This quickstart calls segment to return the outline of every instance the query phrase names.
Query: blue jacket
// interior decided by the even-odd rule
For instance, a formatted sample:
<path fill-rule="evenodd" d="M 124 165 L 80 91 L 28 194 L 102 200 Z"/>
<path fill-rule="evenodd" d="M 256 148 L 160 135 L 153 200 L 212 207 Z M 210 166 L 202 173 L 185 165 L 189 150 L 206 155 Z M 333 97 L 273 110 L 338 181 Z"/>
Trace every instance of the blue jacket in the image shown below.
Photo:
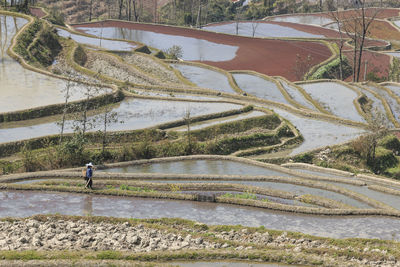
<path fill-rule="evenodd" d="M 93 174 L 93 172 L 92 168 L 87 168 L 86 172 L 86 176 L 87 178 L 91 178 Z"/>

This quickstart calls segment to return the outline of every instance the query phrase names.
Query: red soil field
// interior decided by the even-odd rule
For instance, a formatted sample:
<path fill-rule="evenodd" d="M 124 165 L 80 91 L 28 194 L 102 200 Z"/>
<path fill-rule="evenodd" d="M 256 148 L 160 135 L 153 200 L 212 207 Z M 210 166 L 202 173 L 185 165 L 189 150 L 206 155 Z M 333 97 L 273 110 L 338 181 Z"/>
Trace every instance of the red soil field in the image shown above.
<path fill-rule="evenodd" d="M 203 63 L 218 67 L 227 70 L 252 70 L 261 73 L 273 76 L 282 76 L 292 81 L 296 81 L 296 77 L 292 70 L 296 63 L 296 56 L 297 54 L 304 58 L 311 54 L 313 66 L 329 58 L 331 55 L 330 49 L 323 44 L 318 42 L 277 40 L 263 39 L 227 35 L 187 28 L 160 25 L 135 23 L 116 21 L 107 21 L 103 23 L 103 27 L 118 27 L 149 31 L 159 33 L 203 39 L 212 42 L 229 45 L 239 46 L 236 56 L 233 60 L 221 62 L 217 62 L 201 61 Z M 89 23 L 85 24 L 80 24 L 75 26 L 92 27 L 101 27 L 101 23 Z"/>
<path fill-rule="evenodd" d="M 399 30 L 389 22 L 387 21 L 374 21 L 371 25 L 369 31 L 369 36 L 376 38 L 387 40 L 400 40 L 400 30 Z"/>
<path fill-rule="evenodd" d="M 377 14 L 375 18 L 382 19 L 400 16 L 400 9 L 392 8 L 388 8 L 380 10 Z M 285 17 L 302 15 L 309 16 L 319 16 L 327 18 L 332 18 L 331 14 L 327 12 L 323 12 L 325 13 L 309 13 L 295 14 L 297 13 L 278 16 L 281 17 Z M 357 16 L 359 16 L 360 12 L 361 11 L 351 10 L 344 10 L 346 11 L 341 11 L 340 14 L 341 19 L 351 18 Z M 371 16 L 375 14 L 376 10 L 375 8 L 368 8 L 370 9 L 366 9 L 366 17 Z"/>
<path fill-rule="evenodd" d="M 388 77 L 388 75 L 390 64 L 390 56 L 385 54 L 367 50 L 363 52 L 363 56 L 361 65 L 360 76 L 360 81 L 364 80 L 365 65 L 365 61 L 368 61 L 367 68 L 367 74 L 370 72 L 374 72 L 376 73 L 378 77 Z M 352 66 L 353 60 L 353 51 L 347 50 L 347 51 L 343 53 L 348 57 L 349 62 Z M 352 81 L 352 75 L 345 80 L 348 81 Z"/>
<path fill-rule="evenodd" d="M 387 18 L 396 17 L 400 15 L 400 9 L 392 8 L 384 8 L 386 9 L 379 10 L 376 16 L 376 18 L 383 19 Z M 342 12 L 341 11 L 341 15 L 344 17 L 342 18 L 351 18 L 360 14 L 360 11 L 354 10 L 347 10 Z M 377 9 L 375 8 L 368 8 L 370 9 L 366 9 L 366 16 L 372 16 L 375 14 Z M 328 14 L 330 13 L 325 13 Z"/>
<path fill-rule="evenodd" d="M 29 10 L 31 14 L 39 18 L 41 18 L 45 16 L 46 15 L 41 8 L 38 8 L 30 7 Z"/>

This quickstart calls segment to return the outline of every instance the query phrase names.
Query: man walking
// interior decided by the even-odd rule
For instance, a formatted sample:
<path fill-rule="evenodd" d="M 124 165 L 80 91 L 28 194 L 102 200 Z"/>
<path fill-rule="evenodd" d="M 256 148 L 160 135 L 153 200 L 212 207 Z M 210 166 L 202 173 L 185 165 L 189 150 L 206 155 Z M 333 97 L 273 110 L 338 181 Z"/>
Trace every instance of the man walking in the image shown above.
<path fill-rule="evenodd" d="M 86 164 L 87 169 L 86 170 L 85 180 L 86 182 L 85 188 L 93 189 L 92 187 L 93 181 L 92 183 L 93 169 L 93 164 L 91 163 L 87 163 L 89 164 Z"/>

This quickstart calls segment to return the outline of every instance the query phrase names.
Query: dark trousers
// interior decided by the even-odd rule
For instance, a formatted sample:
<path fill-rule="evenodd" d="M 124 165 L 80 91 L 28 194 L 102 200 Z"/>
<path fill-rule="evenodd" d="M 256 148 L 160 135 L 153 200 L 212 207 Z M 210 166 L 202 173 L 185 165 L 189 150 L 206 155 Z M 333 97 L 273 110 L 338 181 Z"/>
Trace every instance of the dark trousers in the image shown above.
<path fill-rule="evenodd" d="M 85 180 L 86 184 L 85 184 L 88 188 L 92 189 L 92 182 L 93 184 L 92 178 L 85 177 Z"/>

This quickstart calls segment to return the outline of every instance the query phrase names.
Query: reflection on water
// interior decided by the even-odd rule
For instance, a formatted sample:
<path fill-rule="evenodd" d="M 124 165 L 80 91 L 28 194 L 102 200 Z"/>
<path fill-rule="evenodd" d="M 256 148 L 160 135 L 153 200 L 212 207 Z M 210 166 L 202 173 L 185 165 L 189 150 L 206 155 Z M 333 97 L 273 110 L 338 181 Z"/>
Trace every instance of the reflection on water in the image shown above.
<path fill-rule="evenodd" d="M 397 121 L 400 121 L 400 106 L 398 102 L 386 91 L 380 88 L 376 87 L 372 85 L 367 85 L 365 86 L 377 93 L 384 99 L 385 99 L 388 104 L 390 108 L 392 113 Z"/>
<path fill-rule="evenodd" d="M 316 119 L 314 118 L 308 118 L 293 114 L 281 109 L 275 108 L 274 107 L 274 111 L 278 114 L 291 122 L 300 132 L 304 136 L 304 141 L 296 148 L 289 155 L 294 155 L 302 153 L 314 149 L 329 146 L 346 142 L 354 139 L 364 133 L 364 130 L 357 128 Z"/>
<path fill-rule="evenodd" d="M 92 196 L 92 203 L 93 207 L 92 216 L 108 216 L 128 218 L 183 218 L 209 224 L 241 225 L 258 227 L 262 225 L 269 229 L 292 231 L 321 236 L 339 238 L 346 238 L 351 237 L 389 239 L 400 240 L 400 219 L 388 217 L 366 216 L 362 217 L 346 216 L 341 217 L 329 216 L 314 216 L 276 212 L 264 209 L 212 203 L 185 201 L 102 196 Z M 69 215 L 84 215 L 83 205 L 86 195 L 59 193 L 49 193 L 25 191 L 0 191 L 0 217 L 25 217 L 37 214 L 59 213 Z"/>
<path fill-rule="evenodd" d="M 311 15 L 295 15 L 291 16 L 280 16 L 268 19 L 274 21 L 290 22 L 293 23 L 306 24 L 317 25 L 321 26 L 330 23 L 334 22 L 332 19 L 321 16 Z"/>
<path fill-rule="evenodd" d="M 216 43 L 201 39 L 176 35 L 165 34 L 142 30 L 129 29 L 127 28 L 109 27 L 95 28 L 78 26 L 74 28 L 99 37 L 100 36 L 108 38 L 112 38 L 130 40 L 140 42 L 152 47 L 162 50 L 166 50 L 174 45 L 178 45 L 182 47 L 183 53 L 182 59 L 187 60 L 191 60 L 210 61 L 215 62 L 232 60 L 236 55 L 238 48 L 237 46 L 225 45 Z"/>
<path fill-rule="evenodd" d="M 100 170 L 101 172 L 144 173 L 165 173 L 188 174 L 204 174 L 227 175 L 246 175 L 283 176 L 288 177 L 290 174 L 266 168 L 244 163 L 225 160 L 185 160 L 181 161 L 146 164 L 129 166 L 125 167 Z"/>
<path fill-rule="evenodd" d="M 205 68 L 195 66 L 180 64 L 170 64 L 175 68 L 179 70 L 185 78 L 192 82 L 200 87 L 212 89 L 223 92 L 230 93 L 235 93 L 234 89 L 230 86 L 229 81 L 227 76 L 219 72 L 215 71 Z"/>
<path fill-rule="evenodd" d="M 84 197 L 83 204 L 83 212 L 85 216 L 92 216 L 93 214 L 93 199 L 92 195 L 87 195 Z"/>
<path fill-rule="evenodd" d="M 123 102 L 111 111 L 118 113 L 118 121 L 109 123 L 106 128 L 111 131 L 116 131 L 142 129 L 171 121 L 183 119 L 188 109 L 190 112 L 191 116 L 196 116 L 242 108 L 241 105 L 222 103 L 212 103 L 168 101 L 144 99 L 126 98 Z M 30 126 L 11 128 L 0 128 L 0 143 L 20 140 L 32 138 L 54 134 L 58 134 L 60 130 L 60 126 L 55 122 L 46 122 L 48 123 L 37 124 Z M 102 130 L 103 115 L 101 114 L 90 117 L 87 121 L 94 122 L 88 130 L 92 131 Z M 72 133 L 74 126 L 73 121 L 68 120 L 65 126 L 65 133 Z"/>
<path fill-rule="evenodd" d="M 362 92 L 362 93 L 366 95 L 369 100 L 371 100 L 372 104 L 372 110 L 376 110 L 380 112 L 382 113 L 380 114 L 386 114 L 386 111 L 384 106 L 381 100 L 377 98 L 374 94 L 364 88 L 358 87 Z M 386 122 L 390 127 L 394 127 L 394 124 L 386 117 L 388 116 L 384 116 L 384 119 Z"/>
<path fill-rule="evenodd" d="M 285 81 L 281 79 L 279 79 L 280 82 L 283 87 L 287 92 L 292 99 L 303 106 L 315 111 L 319 111 L 318 110 L 310 101 L 306 99 L 302 93 L 295 87 L 291 85 Z"/>
<path fill-rule="evenodd" d="M 174 183 L 225 183 L 240 184 L 268 188 L 290 192 L 298 196 L 302 195 L 309 194 L 320 196 L 342 202 L 348 205 L 359 208 L 372 208 L 367 204 L 362 202 L 341 194 L 321 189 L 303 186 L 285 183 L 273 182 L 244 181 L 236 181 L 238 180 L 227 181 L 193 180 L 151 180 L 151 182 Z M 339 184 L 337 185 L 346 188 L 347 184 Z"/>
<path fill-rule="evenodd" d="M 138 47 L 137 46 L 131 43 L 122 41 L 110 40 L 106 40 L 98 38 L 89 37 L 81 35 L 71 33 L 63 29 L 57 27 L 57 31 L 58 35 L 66 38 L 70 38 L 77 42 L 82 44 L 93 45 L 101 47 L 109 50 L 124 51 L 130 51 L 136 47 Z"/>
<path fill-rule="evenodd" d="M 365 122 L 365 120 L 358 112 L 353 102 L 358 96 L 356 92 L 345 86 L 341 84 L 333 82 L 320 82 L 314 83 L 304 84 L 300 85 L 313 99 L 320 103 L 323 107 L 328 109 L 333 114 L 339 117 L 359 122 Z"/>
<path fill-rule="evenodd" d="M 6 52 L 16 31 L 28 22 L 24 19 L 8 16 L 0 15 L 0 80 L 1 84 L 0 89 L 1 94 L 0 103 L 0 112 L 6 112 L 37 107 L 47 105 L 59 103 L 63 103 L 64 99 L 64 95 L 62 91 L 65 87 L 65 81 L 34 72 L 23 68 L 17 61 L 8 56 Z M 77 100 L 83 98 L 84 86 L 77 86 L 74 93 L 69 101 Z"/>
<path fill-rule="evenodd" d="M 241 73 L 237 73 L 232 75 L 236 82 L 241 89 L 246 92 L 260 98 L 280 103 L 290 104 L 285 98 L 275 83 L 255 75 Z"/>
<path fill-rule="evenodd" d="M 230 23 L 226 23 L 219 25 L 211 25 L 203 27 L 205 30 L 236 35 L 236 31 L 236 27 L 238 27 L 238 33 L 237 35 L 255 37 L 281 37 L 304 38 L 324 38 L 323 35 L 314 34 L 301 31 L 295 29 L 290 27 L 273 24 L 267 22 L 259 21 L 257 22 L 239 22 L 238 25 L 234 22 Z"/>

